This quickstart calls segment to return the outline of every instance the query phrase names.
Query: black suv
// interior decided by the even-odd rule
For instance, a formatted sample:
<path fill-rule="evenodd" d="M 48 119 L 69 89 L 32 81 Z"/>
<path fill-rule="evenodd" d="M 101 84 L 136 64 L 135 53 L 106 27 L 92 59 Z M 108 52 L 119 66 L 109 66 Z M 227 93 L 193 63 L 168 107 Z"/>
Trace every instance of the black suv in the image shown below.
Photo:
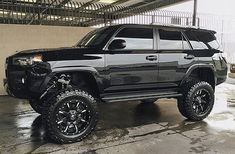
<path fill-rule="evenodd" d="M 191 120 L 198 121 L 207 117 L 213 108 L 215 86 L 225 81 L 227 74 L 227 64 L 219 45 L 214 35 L 214 31 L 189 27 L 184 27 L 152 25 L 126 25 L 118 25 L 96 29 L 88 34 L 73 47 L 52 49 L 37 49 L 22 51 L 6 59 L 6 75 L 9 95 L 10 94 L 18 98 L 28 99 L 33 109 L 37 112 L 43 114 L 48 129 L 48 133 L 51 138 L 57 142 L 62 143 L 68 143 L 80 141 L 93 131 L 97 123 L 98 117 L 97 102 L 103 102 L 108 103 L 125 101 L 138 100 L 148 103 L 152 103 L 161 98 L 176 98 L 178 101 L 178 107 L 181 114 Z"/>

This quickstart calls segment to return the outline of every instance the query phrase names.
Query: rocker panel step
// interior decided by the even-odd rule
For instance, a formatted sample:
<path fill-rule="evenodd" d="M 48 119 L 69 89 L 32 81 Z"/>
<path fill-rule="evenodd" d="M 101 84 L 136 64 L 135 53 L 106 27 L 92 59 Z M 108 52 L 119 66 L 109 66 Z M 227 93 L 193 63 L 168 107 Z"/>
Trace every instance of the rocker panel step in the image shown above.
<path fill-rule="evenodd" d="M 170 91 L 164 92 L 154 91 L 146 92 L 140 91 L 142 92 L 136 92 L 122 93 L 108 94 L 102 98 L 105 102 L 118 102 L 125 101 L 140 100 L 154 98 L 174 98 L 182 96 L 183 95 L 175 91 Z"/>

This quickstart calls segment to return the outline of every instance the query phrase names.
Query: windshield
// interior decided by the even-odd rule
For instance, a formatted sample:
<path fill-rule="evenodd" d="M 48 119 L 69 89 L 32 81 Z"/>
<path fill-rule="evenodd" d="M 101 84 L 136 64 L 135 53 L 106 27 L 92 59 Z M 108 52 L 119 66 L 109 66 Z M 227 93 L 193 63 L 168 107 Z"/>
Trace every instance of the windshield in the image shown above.
<path fill-rule="evenodd" d="M 103 28 L 102 28 L 92 31 L 85 36 L 82 40 L 78 42 L 75 46 L 80 47 L 96 47 L 101 45 L 107 40 L 109 36 L 112 31 L 110 28 L 105 27 Z"/>

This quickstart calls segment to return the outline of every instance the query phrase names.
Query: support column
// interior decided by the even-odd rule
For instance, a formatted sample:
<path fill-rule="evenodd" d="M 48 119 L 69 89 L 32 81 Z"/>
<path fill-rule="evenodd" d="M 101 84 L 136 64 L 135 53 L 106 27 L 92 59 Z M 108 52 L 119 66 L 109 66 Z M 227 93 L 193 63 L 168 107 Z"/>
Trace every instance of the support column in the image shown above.
<path fill-rule="evenodd" d="M 197 0 L 194 0 L 194 4 L 193 17 L 193 26 L 197 26 L 196 25 L 197 11 Z"/>

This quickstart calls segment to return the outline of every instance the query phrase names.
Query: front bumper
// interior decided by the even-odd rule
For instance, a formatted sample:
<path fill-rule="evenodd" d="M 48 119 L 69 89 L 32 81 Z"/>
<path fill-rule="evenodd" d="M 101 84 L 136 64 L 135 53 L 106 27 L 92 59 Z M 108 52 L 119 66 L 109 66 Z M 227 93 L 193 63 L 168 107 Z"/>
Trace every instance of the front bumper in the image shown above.
<path fill-rule="evenodd" d="M 7 78 L 3 79 L 3 83 L 4 87 L 5 90 L 8 95 L 14 97 L 14 96 L 10 90 L 9 89 L 8 82 L 7 84 L 7 79 L 5 79 Z"/>
<path fill-rule="evenodd" d="M 6 71 L 5 69 L 6 75 L 6 88 L 7 93 L 14 96 L 18 98 L 27 99 L 38 98 L 42 94 L 44 89 L 42 87 L 44 84 L 46 77 L 48 81 L 47 75 L 50 73 L 50 65 L 47 63 L 48 68 L 41 68 L 41 63 L 40 65 L 26 66 L 19 66 L 13 65 L 9 62 L 6 66 Z"/>

